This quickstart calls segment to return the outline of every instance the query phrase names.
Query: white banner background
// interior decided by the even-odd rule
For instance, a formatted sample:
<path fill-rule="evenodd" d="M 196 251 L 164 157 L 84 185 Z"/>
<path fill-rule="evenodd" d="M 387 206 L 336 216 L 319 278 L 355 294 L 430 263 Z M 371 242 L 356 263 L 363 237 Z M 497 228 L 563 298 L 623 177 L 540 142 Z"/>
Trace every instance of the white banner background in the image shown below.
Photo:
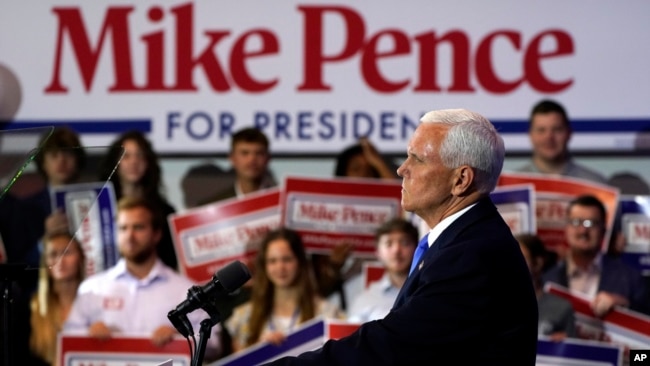
<path fill-rule="evenodd" d="M 271 117 L 263 129 L 270 138 L 274 154 L 334 154 L 357 139 L 355 133 L 367 134 L 384 152 L 402 154 L 419 115 L 431 109 L 458 107 L 473 109 L 487 116 L 503 130 L 508 151 L 528 151 L 529 143 L 525 133 L 525 122 L 531 106 L 543 97 L 555 98 L 567 107 L 570 117 L 579 125 L 572 141 L 573 150 L 626 151 L 634 150 L 639 130 L 650 129 L 650 44 L 646 38 L 650 31 L 650 2 L 640 0 L 575 2 L 555 1 L 446 2 L 385 0 L 332 2 L 282 1 L 156 1 L 152 2 L 120 1 L 30 1 L 6 0 L 0 13 L 0 80 L 0 118 L 13 120 L 13 128 L 72 121 L 87 145 L 107 145 L 121 131 L 134 127 L 146 129 L 159 153 L 226 153 L 229 146 L 228 131 L 220 129 L 220 118 L 233 117 L 225 120 L 232 131 L 253 124 L 256 113 Z M 188 11 L 185 20 L 192 18 L 194 26 L 182 29 L 191 33 L 194 60 L 203 50 L 217 59 L 230 89 L 218 91 L 211 86 L 207 76 L 217 70 L 199 65 L 188 71 L 195 90 L 173 91 L 134 90 L 114 92 L 109 89 L 116 84 L 114 58 L 131 65 L 134 89 L 143 89 L 152 65 L 162 59 L 163 89 L 177 84 L 176 69 L 181 52 L 176 49 L 177 21 L 182 11 Z M 548 57 L 538 62 L 543 76 L 553 83 L 570 83 L 556 92 L 545 92 L 524 81 L 503 94 L 489 91 L 495 87 L 476 71 L 489 66 L 485 57 L 476 57 L 490 33 L 511 32 L 519 44 L 501 34 L 492 40 L 490 58 L 493 72 L 504 84 L 522 79 L 525 55 L 538 35 L 546 33 L 538 47 L 542 53 L 559 49 L 556 40 L 547 33 L 553 29 L 569 38 L 573 50 L 560 57 Z M 306 50 L 317 46 L 316 29 L 322 30 L 323 50 L 316 50 L 327 56 L 338 55 L 353 38 L 350 24 L 344 21 L 343 12 L 340 7 L 351 17 L 364 22 L 363 46 L 342 61 L 322 63 L 322 82 L 330 90 L 300 90 L 306 70 L 315 64 L 306 62 Z M 62 34 L 60 71 L 56 73 L 57 43 L 63 14 L 79 14 L 91 52 L 99 52 L 94 72 L 88 57 L 82 60 L 92 76 L 86 88 L 68 30 Z M 468 54 L 453 52 L 449 43 L 442 42 L 427 63 L 417 39 L 453 33 L 467 38 Z M 362 68 L 363 54 L 370 55 L 372 37 L 381 33 L 376 49 L 380 52 L 395 51 L 395 38 L 384 33 L 389 30 L 399 33 L 405 53 L 376 60 L 378 75 L 368 77 L 369 67 Z M 112 48 L 116 33 L 107 31 L 99 49 L 100 32 L 108 14 L 122 14 L 128 27 L 112 27 L 127 32 L 129 50 Z M 251 92 L 242 87 L 242 72 L 233 77 L 233 65 L 242 65 L 249 77 L 261 83 L 277 81 L 265 91 Z M 245 59 L 232 55 L 238 40 L 245 43 L 242 49 L 249 54 L 263 49 L 259 31 L 265 30 L 267 55 Z M 415 91 L 424 72 L 435 72 L 439 91 Z M 462 70 L 465 61 L 468 72 L 461 72 L 471 91 L 452 91 L 454 69 Z M 378 92 L 370 83 L 382 80 L 405 85 L 392 92 Z M 147 44 L 162 39 L 161 57 L 147 55 Z M 224 32 L 210 53 L 208 31 Z M 57 75 L 65 92 L 45 92 Z M 366 114 L 355 126 L 351 123 L 354 113 Z M 329 124 L 318 121 L 325 112 L 332 114 Z M 273 120 L 277 113 L 288 115 L 288 121 Z M 580 121 L 603 121 L 581 127 Z M 271 39 L 277 40 L 277 51 L 272 51 Z M 301 113 L 312 117 L 298 121 Z M 322 9 L 322 18 L 311 14 Z M 412 121 L 402 127 L 402 118 Z M 79 31 L 73 38 L 83 40 Z M 380 115 L 386 114 L 382 127 Z"/>

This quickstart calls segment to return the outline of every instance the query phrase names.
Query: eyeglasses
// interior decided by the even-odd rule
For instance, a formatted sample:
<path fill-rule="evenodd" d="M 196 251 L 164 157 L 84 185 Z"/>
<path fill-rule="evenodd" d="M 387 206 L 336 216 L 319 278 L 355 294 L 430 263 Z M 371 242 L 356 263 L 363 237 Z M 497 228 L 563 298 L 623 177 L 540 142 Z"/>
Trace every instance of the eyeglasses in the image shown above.
<path fill-rule="evenodd" d="M 581 227 L 588 228 L 599 227 L 601 224 L 600 220 L 572 218 L 574 219 L 568 219 L 568 224 L 574 227 L 578 227 L 583 226 Z"/>

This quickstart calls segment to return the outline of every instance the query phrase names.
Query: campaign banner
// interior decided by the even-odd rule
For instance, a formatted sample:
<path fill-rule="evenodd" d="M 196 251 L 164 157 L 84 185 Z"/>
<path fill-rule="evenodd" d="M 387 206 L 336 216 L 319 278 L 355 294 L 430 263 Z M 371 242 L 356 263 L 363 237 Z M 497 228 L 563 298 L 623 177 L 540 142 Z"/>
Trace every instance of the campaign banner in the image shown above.
<path fill-rule="evenodd" d="M 650 59 L 648 1 L 589 1 L 589 16 L 557 16 L 561 14 L 583 14 L 586 9 L 582 2 L 517 0 L 432 2 L 428 0 L 323 1 L 289 0 L 274 2 L 259 0 L 225 1 L 45 0 L 36 1 L 4 0 L 0 20 L 0 120 L 6 121 L 5 129 L 68 124 L 81 133 L 84 146 L 107 146 L 118 134 L 131 129 L 143 130 L 159 153 L 227 154 L 232 133 L 246 126 L 260 127 L 271 140 L 271 152 L 283 154 L 335 154 L 365 135 L 386 154 L 402 154 L 424 111 L 461 106 L 487 115 L 502 134 L 509 151 L 528 152 L 527 121 L 531 106 L 543 98 L 556 98 L 566 105 L 572 120 L 571 151 L 633 151 L 646 145 L 650 119 L 650 70 L 643 61 Z"/>
<path fill-rule="evenodd" d="M 300 325 L 296 330 L 288 334 L 284 342 L 278 346 L 265 342 L 261 342 L 224 358 L 218 360 L 210 365 L 217 366 L 245 366 L 256 365 L 271 361 L 286 356 L 296 356 L 308 351 L 319 348 L 324 342 L 325 328 L 326 321 L 319 317 L 317 317 Z"/>
<path fill-rule="evenodd" d="M 58 337 L 57 353 L 60 366 L 87 366 L 91 365 L 130 366 L 157 366 L 170 359 L 173 366 L 191 366 L 191 358 L 187 340 L 180 337 L 175 338 L 169 343 L 162 347 L 155 346 L 149 337 L 115 336 L 105 340 L 100 340 L 92 337 L 62 334 Z"/>
<path fill-rule="evenodd" d="M 581 195 L 586 194 L 593 195 L 603 203 L 606 209 L 606 234 L 602 244 L 602 250 L 606 251 L 614 224 L 619 197 L 618 189 L 602 184 L 594 183 L 590 181 L 575 178 L 528 173 L 521 173 L 503 172 L 500 177 L 498 183 L 498 187 L 526 184 L 533 184 L 535 191 L 535 202 L 537 233 L 549 250 L 556 251 L 561 255 L 566 249 L 565 233 L 566 219 L 566 212 L 569 202 Z"/>
<path fill-rule="evenodd" d="M 284 185 L 284 192 L 282 198 L 282 222 L 284 226 L 294 229 L 301 234 L 306 249 L 312 252 L 328 253 L 335 245 L 346 242 L 353 246 L 352 253 L 358 256 L 375 256 L 375 230 L 389 219 L 402 216 L 401 201 L 401 180 L 394 181 L 371 179 L 329 178 L 314 178 L 286 177 Z"/>
<path fill-rule="evenodd" d="M 172 214 L 168 218 L 181 272 L 196 282 L 203 282 L 210 279 L 216 271 L 232 261 L 239 260 L 245 263 L 251 263 L 258 251 L 260 242 L 268 232 L 278 227 L 280 223 L 280 191 L 276 187 L 249 194 L 242 198 L 235 198 L 221 201 L 179 213 Z"/>
<path fill-rule="evenodd" d="M 590 300 L 582 294 L 572 292 L 567 288 L 551 283 L 547 283 L 544 288 L 544 291 L 564 298 L 572 303 L 576 316 L 576 330 L 579 338 L 604 342 L 623 347 L 625 355 L 629 349 L 650 349 L 650 316 L 621 307 L 616 307 L 602 318 L 596 317 L 590 306 Z"/>
<path fill-rule="evenodd" d="M 620 210 L 621 230 L 625 239 L 625 246 L 621 257 L 624 262 L 636 269 L 645 276 L 650 276 L 650 196 L 638 196 L 622 195 L 620 201 Z"/>
<path fill-rule="evenodd" d="M 494 191 L 490 193 L 490 197 L 501 215 L 510 228 L 514 235 L 525 233 L 535 234 L 537 232 L 536 221 L 536 203 L 534 186 L 530 184 L 523 185 L 503 186 L 497 187 Z"/>
<path fill-rule="evenodd" d="M 367 289 L 371 283 L 375 282 L 381 279 L 385 272 L 385 267 L 382 262 L 376 261 L 365 261 L 362 265 L 362 273 L 361 271 L 363 287 Z"/>
<path fill-rule="evenodd" d="M 52 211 L 60 210 L 66 214 L 69 225 L 74 232 L 74 236 L 81 245 L 86 258 L 86 275 L 100 272 L 113 266 L 119 258 L 116 242 L 116 229 L 115 224 L 116 210 L 116 201 L 114 189 L 112 183 L 108 182 L 84 183 L 59 186 L 50 188 Z"/>
<path fill-rule="evenodd" d="M 545 337 L 539 337 L 537 344 L 537 353 L 536 366 L 619 366 L 623 365 L 623 352 L 622 347 L 601 342 L 589 341 L 568 338 L 560 342 L 553 341 Z"/>
<path fill-rule="evenodd" d="M 517 184 L 510 186 L 497 186 L 494 191 L 490 193 L 490 198 L 497 208 L 503 219 L 510 228 L 514 235 L 521 233 L 536 233 L 537 228 L 536 205 L 537 201 L 533 184 Z M 407 219 L 417 227 L 421 237 L 430 232 L 430 227 L 419 217 L 412 213 L 407 213 Z"/>
<path fill-rule="evenodd" d="M 622 365 L 623 353 L 622 347 L 602 342 L 589 341 L 574 339 L 566 339 L 561 342 L 552 341 L 543 337 L 539 337 L 537 345 L 537 353 L 536 366 L 618 366 Z M 340 339 L 352 334 L 363 324 L 359 323 L 352 323 L 343 321 L 329 320 L 326 323 L 326 330 L 325 335 L 326 339 Z"/>
<path fill-rule="evenodd" d="M 331 339 L 335 340 L 343 338 L 352 334 L 363 324 L 361 323 L 348 322 L 341 320 L 327 320 L 325 324 L 325 339 L 327 340 Z"/>

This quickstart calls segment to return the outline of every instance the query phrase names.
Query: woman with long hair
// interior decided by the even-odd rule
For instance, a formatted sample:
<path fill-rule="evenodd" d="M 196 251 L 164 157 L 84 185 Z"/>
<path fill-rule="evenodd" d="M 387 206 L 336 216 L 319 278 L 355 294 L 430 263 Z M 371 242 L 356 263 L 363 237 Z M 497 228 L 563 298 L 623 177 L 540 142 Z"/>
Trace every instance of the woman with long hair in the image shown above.
<path fill-rule="evenodd" d="M 123 197 L 129 197 L 144 198 L 156 205 L 165 218 L 176 211 L 162 195 L 163 188 L 161 169 L 157 155 L 148 139 L 140 131 L 129 131 L 118 137 L 111 145 L 105 158 L 102 163 L 100 171 L 100 179 L 104 181 L 110 178 L 114 188 L 117 200 Z M 173 269 L 177 269 L 177 261 L 170 230 L 167 220 L 165 220 L 162 237 L 157 247 L 158 255 L 164 263 Z"/>
<path fill-rule="evenodd" d="M 268 233 L 262 242 L 256 259 L 251 300 L 235 309 L 233 315 L 227 322 L 227 327 L 232 339 L 234 352 L 262 341 L 279 344 L 285 340 L 287 334 L 293 331 L 302 323 L 318 316 L 342 318 L 343 314 L 337 307 L 320 298 L 317 294 L 312 281 L 312 275 L 300 235 L 295 231 L 285 228 L 279 228 Z"/>
<path fill-rule="evenodd" d="M 43 241 L 43 251 L 41 257 L 41 265 L 39 269 L 39 280 L 37 290 L 33 296 L 30 304 L 31 314 L 31 323 L 30 345 L 31 353 L 36 359 L 44 364 L 57 364 L 55 359 L 56 353 L 57 337 L 60 331 L 76 296 L 77 289 L 84 277 L 85 271 L 85 258 L 80 243 L 65 231 L 47 235 Z"/>

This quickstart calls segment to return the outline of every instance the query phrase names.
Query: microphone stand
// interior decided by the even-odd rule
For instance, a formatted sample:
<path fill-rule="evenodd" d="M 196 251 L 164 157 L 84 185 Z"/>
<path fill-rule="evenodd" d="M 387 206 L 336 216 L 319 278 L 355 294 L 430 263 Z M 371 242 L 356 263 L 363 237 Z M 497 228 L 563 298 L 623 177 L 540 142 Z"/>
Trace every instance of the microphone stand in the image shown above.
<path fill-rule="evenodd" d="M 195 353 L 193 356 L 191 366 L 198 366 L 202 365 L 207 342 L 210 337 L 212 327 L 221 321 L 221 316 L 214 301 L 206 301 L 201 308 L 207 312 L 211 316 L 201 321 L 199 335 L 199 343 L 196 348 Z"/>
<path fill-rule="evenodd" d="M 10 366 L 14 364 L 14 345 L 12 337 L 15 339 L 14 330 L 14 320 L 12 312 L 13 308 L 18 305 L 15 304 L 16 299 L 14 296 L 14 286 L 17 280 L 27 267 L 26 264 L 21 263 L 19 264 L 0 264 L 0 295 L 2 298 L 2 303 L 0 304 L 1 312 L 0 324 L 2 328 L 0 331 L 0 347 L 2 354 L 0 361 L 0 366 Z M 22 324 L 20 326 L 30 326 Z"/>

